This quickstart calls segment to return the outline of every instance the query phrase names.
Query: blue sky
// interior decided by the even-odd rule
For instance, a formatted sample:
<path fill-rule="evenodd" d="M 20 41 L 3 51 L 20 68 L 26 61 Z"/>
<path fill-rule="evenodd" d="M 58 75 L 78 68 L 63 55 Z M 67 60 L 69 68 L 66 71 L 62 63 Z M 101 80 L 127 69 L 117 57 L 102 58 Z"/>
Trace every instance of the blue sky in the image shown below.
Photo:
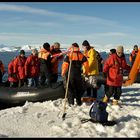
<path fill-rule="evenodd" d="M 52 43 L 57 41 L 63 44 L 71 44 L 75 42 L 82 44 L 83 40 L 88 40 L 92 44 L 103 46 L 111 44 L 115 45 L 122 44 L 120 45 L 132 46 L 140 43 L 140 3 L 133 3 L 128 2 L 124 3 L 104 2 L 97 3 L 93 2 L 58 2 L 23 2 L 6 2 L 8 3 L 0 2 L 0 44 L 4 44 L 13 46 L 14 45 L 39 44 L 46 42 Z"/>

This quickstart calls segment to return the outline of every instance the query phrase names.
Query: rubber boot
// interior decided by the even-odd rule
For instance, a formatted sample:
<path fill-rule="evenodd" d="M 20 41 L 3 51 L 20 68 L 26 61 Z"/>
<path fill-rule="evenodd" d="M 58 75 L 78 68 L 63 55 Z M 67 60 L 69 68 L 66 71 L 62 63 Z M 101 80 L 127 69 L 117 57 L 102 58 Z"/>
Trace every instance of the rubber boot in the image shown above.
<path fill-rule="evenodd" d="M 21 80 L 19 80 L 18 85 L 19 89 L 21 86 Z"/>
<path fill-rule="evenodd" d="M 90 102 L 91 101 L 92 102 L 96 101 L 96 98 L 91 98 Z"/>
<path fill-rule="evenodd" d="M 118 105 L 118 100 L 113 99 L 112 104 L 113 105 Z"/>
<path fill-rule="evenodd" d="M 109 100 L 107 96 L 105 95 L 103 99 L 103 102 L 107 103 Z"/>

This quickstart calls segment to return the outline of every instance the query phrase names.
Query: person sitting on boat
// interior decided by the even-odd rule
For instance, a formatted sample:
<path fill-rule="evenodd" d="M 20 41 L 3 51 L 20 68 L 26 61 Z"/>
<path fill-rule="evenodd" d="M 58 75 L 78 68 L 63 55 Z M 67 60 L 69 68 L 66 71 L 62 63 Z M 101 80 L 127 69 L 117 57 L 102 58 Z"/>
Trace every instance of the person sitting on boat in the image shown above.
<path fill-rule="evenodd" d="M 0 61 L 0 84 L 2 84 L 2 78 L 5 71 L 3 70 L 5 70 L 4 65 L 1 59 Z"/>
<path fill-rule="evenodd" d="M 21 50 L 19 56 L 18 55 L 14 61 L 14 74 L 17 76 L 18 80 L 18 87 L 21 87 L 25 85 L 27 81 L 25 80 L 27 80 L 25 74 L 25 70 L 24 66 L 27 58 L 25 55 L 25 51 L 23 50 Z"/>
<path fill-rule="evenodd" d="M 62 68 L 61 75 L 64 80 L 66 76 L 66 78 L 67 80 L 69 75 L 69 81 L 66 82 L 69 82 L 68 89 L 68 101 L 69 105 L 74 105 L 74 98 L 76 98 L 76 104 L 80 106 L 82 104 L 81 99 L 81 97 L 83 93 L 82 84 L 83 84 L 82 81 L 82 66 L 86 67 L 85 68 L 85 70 L 84 74 L 87 75 L 89 66 L 88 63 L 87 59 L 81 52 L 79 48 L 79 45 L 77 43 L 73 43 L 71 48 L 68 50 L 71 50 L 66 56 L 64 59 L 63 63 L 62 64 Z M 70 72 L 68 76 L 68 71 L 70 71 Z"/>
<path fill-rule="evenodd" d="M 8 67 L 8 80 L 10 84 L 10 87 L 17 87 L 18 85 L 18 80 L 17 76 L 14 72 L 14 61 L 16 57 L 15 57 L 9 62 Z"/>
<path fill-rule="evenodd" d="M 50 49 L 50 45 L 47 41 L 46 43 L 44 43 L 42 48 L 40 50 L 38 54 L 39 59 L 40 63 L 40 84 L 41 86 L 45 85 L 46 79 L 48 80 L 48 86 L 51 87 L 52 85 L 51 81 L 52 69 L 51 56 Z"/>
<path fill-rule="evenodd" d="M 25 64 L 25 75 L 28 80 L 28 87 L 35 86 L 33 87 L 37 87 L 39 82 L 39 76 L 40 68 L 40 64 L 38 56 L 38 52 L 37 49 L 33 49 L 31 55 L 28 56 L 26 61 Z"/>
<path fill-rule="evenodd" d="M 63 59 L 63 55 L 58 56 L 60 55 L 56 56 L 52 57 L 51 63 L 52 63 L 52 71 L 51 82 L 53 83 L 57 82 L 58 76 L 58 67 L 59 61 L 62 61 Z M 60 43 L 56 42 L 52 45 L 54 46 L 51 46 L 51 55 L 53 56 L 53 55 L 62 53 L 62 51 L 60 49 Z"/>

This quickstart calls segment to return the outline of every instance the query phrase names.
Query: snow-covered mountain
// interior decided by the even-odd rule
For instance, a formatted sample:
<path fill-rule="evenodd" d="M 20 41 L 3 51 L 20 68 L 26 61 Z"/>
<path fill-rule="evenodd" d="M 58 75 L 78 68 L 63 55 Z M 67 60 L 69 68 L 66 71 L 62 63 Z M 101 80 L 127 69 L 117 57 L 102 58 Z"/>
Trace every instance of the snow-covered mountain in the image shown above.
<path fill-rule="evenodd" d="M 4 52 L 8 51 L 8 52 L 21 50 L 22 49 L 26 51 L 29 51 L 34 48 L 38 49 L 42 46 L 40 45 L 30 45 L 16 46 L 9 46 L 2 44 L 0 46 L 0 52 Z"/>
<path fill-rule="evenodd" d="M 2 44 L 0 46 L 0 52 L 9 52 L 18 51 L 22 49 L 26 51 L 30 51 L 30 50 L 35 48 L 39 50 L 42 46 L 42 44 L 35 44 L 29 45 L 15 46 L 9 46 Z M 108 44 L 104 46 L 98 45 L 99 44 L 93 45 L 91 43 L 91 46 L 94 46 L 95 49 L 100 52 L 109 52 L 110 50 L 110 49 L 114 48 L 114 45 L 110 44 Z M 61 44 L 61 50 L 64 50 L 70 47 L 72 45 L 68 44 Z M 130 52 L 131 52 L 133 48 L 132 48 L 125 46 L 124 47 L 125 53 L 130 54 Z M 82 49 L 81 45 L 80 48 Z"/>
<path fill-rule="evenodd" d="M 29 45 L 15 46 L 10 46 L 2 44 L 0 46 L 0 52 L 12 52 L 22 50 L 22 49 L 26 51 L 30 51 L 30 50 L 35 48 L 39 50 L 42 46 L 43 45 L 37 44 Z"/>

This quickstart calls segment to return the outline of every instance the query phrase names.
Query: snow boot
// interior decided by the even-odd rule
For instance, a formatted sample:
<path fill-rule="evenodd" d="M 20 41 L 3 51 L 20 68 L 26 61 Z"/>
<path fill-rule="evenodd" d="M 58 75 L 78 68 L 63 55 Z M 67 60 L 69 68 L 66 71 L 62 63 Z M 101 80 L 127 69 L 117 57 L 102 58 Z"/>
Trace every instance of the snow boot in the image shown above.
<path fill-rule="evenodd" d="M 109 101 L 108 97 L 105 95 L 103 99 L 103 102 L 106 103 Z"/>
<path fill-rule="evenodd" d="M 112 104 L 113 105 L 118 105 L 118 100 L 113 99 Z"/>

